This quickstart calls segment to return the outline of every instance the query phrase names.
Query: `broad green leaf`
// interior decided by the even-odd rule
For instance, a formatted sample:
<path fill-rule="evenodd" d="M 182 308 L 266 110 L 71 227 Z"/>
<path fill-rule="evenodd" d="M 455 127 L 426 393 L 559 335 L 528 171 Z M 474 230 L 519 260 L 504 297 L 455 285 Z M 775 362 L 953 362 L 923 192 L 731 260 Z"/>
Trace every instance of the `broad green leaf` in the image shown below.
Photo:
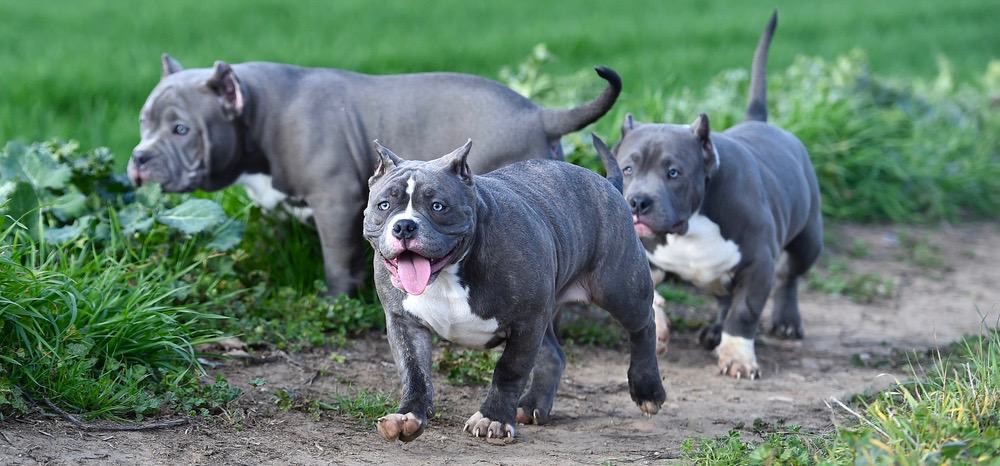
<path fill-rule="evenodd" d="M 118 220 L 123 233 L 127 235 L 137 232 L 146 232 L 153 225 L 154 219 L 145 208 L 138 204 L 132 203 L 120 210 L 117 214 Z"/>
<path fill-rule="evenodd" d="M 0 181 L 5 180 L 12 180 L 23 179 L 24 175 L 20 165 L 20 161 L 26 149 L 23 145 L 12 142 L 8 142 L 0 156 Z"/>
<path fill-rule="evenodd" d="M 227 219 L 222 207 L 215 202 L 207 199 L 197 199 L 190 199 L 175 207 L 157 215 L 157 221 L 163 224 L 187 234 L 196 234 L 207 230 L 221 223 Z"/>
<path fill-rule="evenodd" d="M 57 228 L 49 228 L 45 230 L 43 236 L 46 243 L 56 245 L 61 245 L 69 243 L 80 237 L 89 227 L 93 220 L 93 216 L 83 216 L 71 225 Z"/>
<path fill-rule="evenodd" d="M 0 224 L 5 228 L 13 221 L 21 223 L 26 229 L 32 238 L 38 238 L 39 222 L 39 202 L 34 188 L 26 182 L 9 182 L 4 184 L 0 191 L 3 195 L 0 199 Z"/>
<path fill-rule="evenodd" d="M 66 194 L 56 197 L 51 206 L 52 213 L 61 221 L 66 222 L 78 218 L 86 212 L 86 197 L 78 191 L 74 189 Z"/>
<path fill-rule="evenodd" d="M 144 185 L 135 190 L 135 201 L 142 205 L 149 208 L 156 208 L 162 204 L 164 197 L 160 185 L 153 183 Z"/>
<path fill-rule="evenodd" d="M 71 169 L 67 166 L 58 162 L 49 152 L 35 148 L 24 153 L 20 161 L 21 168 L 25 177 L 35 188 L 64 189 L 72 174 Z"/>
<path fill-rule="evenodd" d="M 211 240 L 206 246 L 211 249 L 222 252 L 231 249 L 236 246 L 241 242 L 243 233 L 245 229 L 245 225 L 235 220 L 228 220 L 222 224 L 213 231 L 213 236 Z"/>

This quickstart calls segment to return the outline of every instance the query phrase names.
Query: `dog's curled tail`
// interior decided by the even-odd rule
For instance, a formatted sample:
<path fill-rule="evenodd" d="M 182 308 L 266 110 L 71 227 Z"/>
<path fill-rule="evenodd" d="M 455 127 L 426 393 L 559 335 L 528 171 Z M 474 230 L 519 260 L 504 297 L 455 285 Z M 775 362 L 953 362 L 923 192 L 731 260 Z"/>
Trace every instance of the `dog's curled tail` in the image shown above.
<path fill-rule="evenodd" d="M 601 94 L 593 100 L 582 105 L 567 109 L 541 109 L 541 118 L 543 130 L 551 139 L 557 139 L 564 135 L 581 129 L 598 119 L 611 109 L 620 94 L 622 87 L 621 77 L 614 70 L 602 66 L 597 66 L 594 71 L 609 83 Z"/>
<path fill-rule="evenodd" d="M 746 120 L 767 122 L 767 99 L 766 95 L 767 87 L 766 72 L 769 47 L 777 24 L 777 10 L 774 10 L 766 27 L 760 38 L 753 58 Z"/>
<path fill-rule="evenodd" d="M 605 143 L 595 133 L 591 134 L 594 146 L 601 158 L 605 171 L 607 180 L 616 188 L 619 193 L 623 193 L 623 173 L 618 164 L 616 159 Z"/>

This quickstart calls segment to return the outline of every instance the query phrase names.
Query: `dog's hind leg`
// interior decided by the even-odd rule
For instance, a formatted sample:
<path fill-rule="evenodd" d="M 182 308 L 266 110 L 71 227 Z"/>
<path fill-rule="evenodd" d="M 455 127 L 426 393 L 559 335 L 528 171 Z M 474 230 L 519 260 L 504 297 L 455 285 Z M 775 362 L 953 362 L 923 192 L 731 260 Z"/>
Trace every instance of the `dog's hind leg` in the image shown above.
<path fill-rule="evenodd" d="M 562 374 L 566 366 L 565 356 L 556 338 L 554 327 L 551 322 L 547 329 L 533 367 L 527 389 L 518 402 L 517 415 L 517 422 L 523 424 L 544 424 L 548 421 Z"/>
<path fill-rule="evenodd" d="M 799 278 L 806 273 L 819 256 L 822 248 L 822 231 L 819 222 L 812 222 L 797 236 L 793 239 L 786 248 L 783 260 L 779 266 L 776 278 L 777 282 L 773 295 L 773 302 L 770 334 L 779 338 L 798 339 L 805 337 L 799 310 L 797 293 Z"/>

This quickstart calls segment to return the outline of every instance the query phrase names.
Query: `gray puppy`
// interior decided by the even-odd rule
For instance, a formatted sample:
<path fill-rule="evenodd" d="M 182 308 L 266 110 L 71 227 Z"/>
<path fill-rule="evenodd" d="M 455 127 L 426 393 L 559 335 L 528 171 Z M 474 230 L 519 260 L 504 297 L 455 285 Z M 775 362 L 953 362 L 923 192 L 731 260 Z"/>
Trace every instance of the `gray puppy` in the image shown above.
<path fill-rule="evenodd" d="M 655 283 L 661 281 L 667 271 L 718 295 L 719 311 L 717 321 L 700 334 L 703 345 L 716 350 L 720 371 L 733 377 L 754 379 L 760 376 L 753 345 L 759 319 L 770 292 L 775 285 L 772 332 L 779 337 L 802 338 L 803 332 L 797 301 L 797 281 L 812 265 L 822 250 L 822 222 L 818 183 L 805 146 L 792 134 L 766 122 L 766 58 L 778 17 L 774 12 L 760 40 L 754 57 L 746 121 L 718 134 L 710 132 L 708 117 L 703 113 L 690 125 L 637 123 L 628 115 L 622 129 L 622 138 L 614 151 L 625 177 L 625 195 L 631 207 L 635 229 L 645 245 Z M 666 317 L 661 307 L 654 304 L 659 329 L 666 333 Z M 595 141 L 598 151 L 606 157 L 612 156 L 603 142 Z M 775 270 L 783 250 L 787 254 L 779 267 L 775 284 Z"/>
<path fill-rule="evenodd" d="M 562 159 L 559 138 L 596 120 L 612 107 L 622 87 L 616 72 L 598 66 L 597 73 L 608 81 L 607 89 L 593 101 L 572 109 L 544 109 L 497 82 L 469 75 L 442 73 L 372 76 L 334 69 L 304 68 L 276 63 L 215 64 L 214 69 L 184 69 L 166 54 L 162 59 L 162 78 L 141 110 L 140 129 L 142 139 L 128 163 L 128 174 L 135 185 L 156 181 L 167 191 L 218 190 L 236 182 L 245 184 L 249 195 L 266 210 L 293 203 L 288 210 L 301 218 L 313 216 L 321 239 L 328 290 L 333 294 L 351 291 L 361 284 L 367 272 L 359 226 L 367 192 L 366 180 L 378 161 L 369 143 L 375 135 L 391 143 L 412 148 L 418 154 L 443 153 L 471 137 L 477 138 L 479 154 L 473 164 L 477 172 L 486 172 L 516 161 L 531 159 Z"/>
<path fill-rule="evenodd" d="M 433 409 L 431 374 L 432 333 L 458 344 L 481 349 L 505 345 L 485 400 L 464 427 L 473 437 L 513 440 L 516 422 L 542 424 L 548 420 L 566 359 L 554 334 L 553 319 L 560 303 L 591 302 L 610 312 L 630 334 L 631 352 L 628 381 L 631 398 L 647 416 L 657 412 L 665 399 L 655 353 L 655 328 L 651 308 L 653 290 L 644 251 L 633 230 L 629 210 L 620 192 L 620 174 L 610 158 L 606 164 L 617 186 L 589 171 L 564 162 L 535 160 L 517 163 L 482 176 L 475 176 L 467 161 L 472 141 L 453 152 L 430 162 L 405 161 L 375 142 L 382 160 L 370 180 L 370 197 L 364 213 L 364 235 L 376 251 L 374 265 L 377 290 L 385 311 L 388 337 L 402 381 L 402 399 L 397 413 L 378 419 L 378 432 L 388 440 L 411 441 L 421 434 Z"/>

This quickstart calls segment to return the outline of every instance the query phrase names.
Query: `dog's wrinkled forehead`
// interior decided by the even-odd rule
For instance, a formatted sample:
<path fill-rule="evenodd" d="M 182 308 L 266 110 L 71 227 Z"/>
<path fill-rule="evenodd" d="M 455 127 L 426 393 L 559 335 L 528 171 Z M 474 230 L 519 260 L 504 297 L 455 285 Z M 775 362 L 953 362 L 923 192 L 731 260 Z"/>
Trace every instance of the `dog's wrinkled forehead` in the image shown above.
<path fill-rule="evenodd" d="M 702 166 L 702 154 L 700 144 L 687 125 L 650 125 L 638 126 L 623 138 L 618 147 L 617 159 L 624 163 L 631 163 L 634 170 L 646 170 L 667 165 L 677 165 L 695 169 Z"/>
<path fill-rule="evenodd" d="M 210 71 L 198 69 L 191 69 L 165 76 L 157 85 L 149 95 L 141 110 L 140 117 L 143 122 L 155 125 L 159 123 L 158 118 L 170 113 L 197 113 L 213 108 L 215 101 L 205 83 L 211 75 Z"/>
<path fill-rule="evenodd" d="M 388 194 L 409 198 L 421 199 L 423 198 L 462 199 L 467 187 L 457 178 L 432 162 L 406 161 L 376 183 L 371 191 L 371 197 L 383 197 Z"/>

